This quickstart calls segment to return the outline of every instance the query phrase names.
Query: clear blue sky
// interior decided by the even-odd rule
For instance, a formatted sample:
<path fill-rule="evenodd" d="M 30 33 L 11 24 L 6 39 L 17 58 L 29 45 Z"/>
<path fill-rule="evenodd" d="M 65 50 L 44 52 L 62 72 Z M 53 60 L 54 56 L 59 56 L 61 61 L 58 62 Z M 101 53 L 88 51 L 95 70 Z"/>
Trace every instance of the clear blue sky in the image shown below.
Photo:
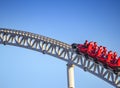
<path fill-rule="evenodd" d="M 83 43 L 86 39 L 90 41 L 96 41 L 100 45 L 106 46 L 109 50 L 117 51 L 120 56 L 120 40 L 119 42 L 120 34 L 120 0 L 54 0 L 56 1 L 50 0 L 49 1 L 45 0 L 0 0 L 0 27 L 7 28 L 17 29 L 31 32 L 40 34 L 71 44 L 75 42 L 79 43 Z M 0 88 L 67 88 L 67 80 L 66 65 L 67 63 L 56 58 L 33 51 L 17 47 L 0 45 Z M 84 71 L 77 67 L 75 67 L 75 84 L 76 88 L 115 88 L 102 80 Z"/>

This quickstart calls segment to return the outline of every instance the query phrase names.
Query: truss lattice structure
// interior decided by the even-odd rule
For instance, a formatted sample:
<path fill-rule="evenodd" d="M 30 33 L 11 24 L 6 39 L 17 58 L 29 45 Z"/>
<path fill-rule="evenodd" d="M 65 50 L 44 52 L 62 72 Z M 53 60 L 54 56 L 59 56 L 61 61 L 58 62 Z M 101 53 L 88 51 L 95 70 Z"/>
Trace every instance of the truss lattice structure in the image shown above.
<path fill-rule="evenodd" d="M 110 69 L 105 68 L 101 63 L 97 63 L 91 58 L 89 56 L 87 57 L 83 54 L 76 54 L 72 48 L 71 45 L 65 43 L 57 40 L 40 35 L 28 32 L 17 30 L 10 29 L 0 28 L 0 44 L 16 46 L 29 49 L 40 52 L 44 54 L 47 54 L 55 57 L 65 61 L 68 63 L 73 64 L 76 66 L 77 66 L 85 71 L 86 71 L 98 77 L 112 85 L 116 87 L 116 88 L 120 88 L 120 76 L 118 74 L 114 74 L 114 72 Z"/>

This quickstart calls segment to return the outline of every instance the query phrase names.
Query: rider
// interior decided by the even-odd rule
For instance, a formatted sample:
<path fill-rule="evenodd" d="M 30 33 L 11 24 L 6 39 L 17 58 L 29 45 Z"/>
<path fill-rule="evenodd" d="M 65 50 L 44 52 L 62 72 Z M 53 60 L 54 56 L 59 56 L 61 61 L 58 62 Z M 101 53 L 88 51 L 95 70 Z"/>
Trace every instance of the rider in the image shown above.
<path fill-rule="evenodd" d="M 105 59 L 107 55 L 107 48 L 105 47 L 103 47 L 102 57 Z"/>
<path fill-rule="evenodd" d="M 88 45 L 87 53 L 90 54 L 91 54 L 92 50 L 93 50 L 94 42 L 91 41 Z"/>
<path fill-rule="evenodd" d="M 117 66 L 120 67 L 120 55 L 119 58 L 117 60 Z"/>
<path fill-rule="evenodd" d="M 85 44 L 79 44 L 78 47 L 79 52 L 86 53 L 87 53 L 88 41 L 87 40 L 83 43 Z"/>
<path fill-rule="evenodd" d="M 101 45 L 98 49 L 97 53 L 96 54 L 96 55 L 97 58 L 101 57 L 103 51 L 103 47 Z"/>
<path fill-rule="evenodd" d="M 112 63 L 116 63 L 117 59 L 117 52 L 114 52 L 112 58 Z"/>
<path fill-rule="evenodd" d="M 88 46 L 88 40 L 86 40 L 84 44 L 85 48 L 89 47 Z"/>
<path fill-rule="evenodd" d="M 112 51 L 109 51 L 107 57 L 107 61 L 106 59 L 107 63 L 110 63 L 111 60 L 113 55 Z"/>
<path fill-rule="evenodd" d="M 93 53 L 94 54 L 96 54 L 98 50 L 98 47 L 97 42 L 94 42 Z"/>

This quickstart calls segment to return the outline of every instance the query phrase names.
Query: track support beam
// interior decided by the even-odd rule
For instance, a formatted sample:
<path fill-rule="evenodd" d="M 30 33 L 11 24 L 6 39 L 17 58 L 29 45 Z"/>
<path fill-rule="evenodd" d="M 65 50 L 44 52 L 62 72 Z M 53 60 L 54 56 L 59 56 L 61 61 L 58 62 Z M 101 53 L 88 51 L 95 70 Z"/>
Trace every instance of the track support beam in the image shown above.
<path fill-rule="evenodd" d="M 68 88 L 75 88 L 74 81 L 74 65 L 73 64 L 69 64 L 68 62 L 67 67 L 67 78 L 68 84 Z"/>

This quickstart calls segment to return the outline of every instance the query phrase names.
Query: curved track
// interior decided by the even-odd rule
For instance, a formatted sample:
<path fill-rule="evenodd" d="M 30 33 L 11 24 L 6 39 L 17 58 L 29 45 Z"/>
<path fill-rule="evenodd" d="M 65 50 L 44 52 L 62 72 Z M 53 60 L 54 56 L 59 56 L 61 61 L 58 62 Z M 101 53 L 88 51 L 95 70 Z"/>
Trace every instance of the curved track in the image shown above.
<path fill-rule="evenodd" d="M 0 44 L 16 46 L 29 49 L 40 52 L 44 54 L 47 54 L 55 57 L 65 61 L 70 64 L 75 64 L 73 65 L 77 66 L 85 71 L 86 71 L 98 77 L 112 85 L 116 87 L 116 88 L 120 88 L 120 76 L 116 74 L 115 75 L 111 69 L 109 69 L 105 68 L 101 63 L 95 63 L 97 62 L 93 61 L 93 58 L 87 57 L 83 54 L 76 54 L 72 48 L 71 49 L 71 45 L 67 44 L 57 40 L 40 35 L 28 32 L 18 30 L 14 30 L 10 29 L 0 28 Z"/>

